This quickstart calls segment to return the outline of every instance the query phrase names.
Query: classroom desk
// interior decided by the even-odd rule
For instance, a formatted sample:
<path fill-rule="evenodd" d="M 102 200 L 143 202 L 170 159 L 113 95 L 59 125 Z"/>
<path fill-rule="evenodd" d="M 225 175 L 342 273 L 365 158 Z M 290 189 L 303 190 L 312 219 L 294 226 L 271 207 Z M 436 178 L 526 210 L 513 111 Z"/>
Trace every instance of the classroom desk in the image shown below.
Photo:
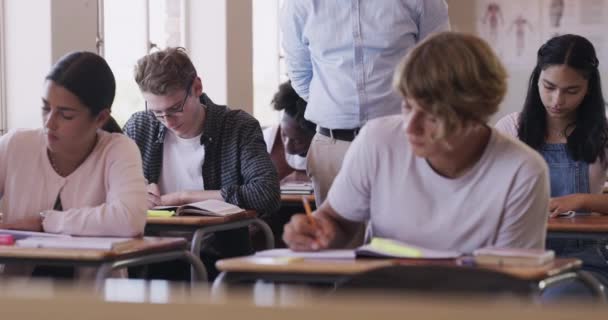
<path fill-rule="evenodd" d="M 145 232 L 145 234 L 156 235 L 165 232 L 184 232 L 192 235 L 190 250 L 192 254 L 198 257 L 200 253 L 202 242 L 205 235 L 211 233 L 236 229 L 256 224 L 265 235 L 266 250 L 274 248 L 274 236 L 269 226 L 262 220 L 258 218 L 256 212 L 251 210 L 246 210 L 244 212 L 224 217 L 202 216 L 184 216 L 162 217 L 148 217 Z"/>
<path fill-rule="evenodd" d="M 394 265 L 427 266 L 438 266 L 472 268 L 461 264 L 459 259 L 443 260 L 403 259 L 299 259 L 291 260 L 287 259 L 265 258 L 251 256 L 219 260 L 216 264 L 217 268 L 222 271 L 215 281 L 212 287 L 219 288 L 228 284 L 261 280 L 276 282 L 309 283 L 318 284 L 335 284 L 355 274 L 372 270 L 376 268 Z M 558 258 L 552 263 L 539 267 L 511 267 L 489 266 L 478 266 L 474 268 L 483 268 L 508 274 L 521 279 L 539 283 L 554 277 L 573 272 L 580 268 L 582 264 L 580 260 Z"/>
<path fill-rule="evenodd" d="M 281 201 L 282 205 L 293 205 L 302 206 L 302 196 L 306 196 L 311 204 L 312 205 L 316 204 L 315 203 L 315 198 L 314 194 L 281 194 Z"/>
<path fill-rule="evenodd" d="M 575 215 L 574 217 L 550 218 L 548 222 L 548 230 L 547 237 L 555 239 L 581 239 L 604 240 L 608 239 L 608 215 L 592 214 L 588 215 Z"/>
<path fill-rule="evenodd" d="M 161 262 L 183 259 L 190 263 L 194 271 L 192 280 L 206 281 L 206 274 L 204 266 L 198 257 L 187 250 L 187 241 L 182 238 L 146 237 L 127 241 L 119 244 L 111 250 L 52 248 L 30 248 L 14 246 L 0 246 L 0 264 L 13 264 L 11 263 L 38 265 L 52 265 L 74 267 L 96 267 L 96 285 L 101 286 L 106 278 L 115 270 L 134 266 L 138 266 Z"/>

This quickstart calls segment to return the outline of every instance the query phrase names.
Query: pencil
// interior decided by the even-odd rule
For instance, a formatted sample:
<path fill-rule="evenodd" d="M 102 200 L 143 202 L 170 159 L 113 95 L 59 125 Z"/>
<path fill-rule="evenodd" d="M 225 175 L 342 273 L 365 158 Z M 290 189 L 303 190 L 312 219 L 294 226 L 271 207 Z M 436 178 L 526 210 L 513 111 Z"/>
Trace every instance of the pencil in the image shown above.
<path fill-rule="evenodd" d="M 302 202 L 308 219 L 311 225 L 316 228 L 317 227 L 316 222 L 312 214 L 312 211 L 310 207 L 308 197 L 306 196 L 302 196 Z"/>

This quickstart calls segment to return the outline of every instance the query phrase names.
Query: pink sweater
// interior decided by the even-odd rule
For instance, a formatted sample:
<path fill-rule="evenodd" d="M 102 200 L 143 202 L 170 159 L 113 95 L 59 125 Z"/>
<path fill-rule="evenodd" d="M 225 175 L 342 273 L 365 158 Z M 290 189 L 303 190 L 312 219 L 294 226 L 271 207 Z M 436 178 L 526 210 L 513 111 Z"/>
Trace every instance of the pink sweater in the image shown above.
<path fill-rule="evenodd" d="M 97 145 L 85 161 L 71 174 L 65 178 L 58 175 L 51 166 L 47 154 L 43 129 L 27 130 L 22 129 L 9 132 L 0 138 L 0 196 L 2 200 L 0 211 L 4 213 L 4 222 L 9 223 L 28 216 L 38 215 L 42 210 L 47 212 L 43 225 L 45 232 L 87 236 L 108 236 L 131 237 L 143 234 L 146 220 L 146 211 L 147 207 L 145 181 L 142 171 L 141 156 L 135 143 L 124 135 L 99 131 Z M 62 204 L 64 211 L 51 210 L 60 191 Z"/>

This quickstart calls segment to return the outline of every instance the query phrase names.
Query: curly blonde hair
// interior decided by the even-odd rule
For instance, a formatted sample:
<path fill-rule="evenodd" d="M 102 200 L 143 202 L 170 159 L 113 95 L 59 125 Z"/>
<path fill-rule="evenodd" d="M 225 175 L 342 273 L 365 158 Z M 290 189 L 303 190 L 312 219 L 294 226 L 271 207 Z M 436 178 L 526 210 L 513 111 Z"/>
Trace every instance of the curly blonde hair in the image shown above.
<path fill-rule="evenodd" d="M 395 73 L 394 86 L 404 97 L 413 99 L 424 109 L 439 119 L 439 127 L 435 139 L 441 139 L 464 127 L 471 122 L 487 122 L 492 114 L 497 112 L 507 90 L 507 73 L 504 67 L 488 44 L 480 38 L 472 35 L 453 32 L 442 32 L 429 37 L 414 48 L 404 59 Z"/>

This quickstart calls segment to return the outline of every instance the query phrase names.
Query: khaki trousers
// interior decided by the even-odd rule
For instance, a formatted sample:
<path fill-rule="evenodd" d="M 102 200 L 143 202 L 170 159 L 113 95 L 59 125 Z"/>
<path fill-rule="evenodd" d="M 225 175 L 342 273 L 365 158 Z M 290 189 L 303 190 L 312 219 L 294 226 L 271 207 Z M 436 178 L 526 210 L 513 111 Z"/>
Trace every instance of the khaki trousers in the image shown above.
<path fill-rule="evenodd" d="M 329 190 L 342 165 L 344 157 L 351 143 L 348 141 L 338 140 L 316 133 L 312 140 L 307 156 L 307 174 L 312 180 L 317 207 L 320 207 L 323 202 L 326 198 Z"/>

